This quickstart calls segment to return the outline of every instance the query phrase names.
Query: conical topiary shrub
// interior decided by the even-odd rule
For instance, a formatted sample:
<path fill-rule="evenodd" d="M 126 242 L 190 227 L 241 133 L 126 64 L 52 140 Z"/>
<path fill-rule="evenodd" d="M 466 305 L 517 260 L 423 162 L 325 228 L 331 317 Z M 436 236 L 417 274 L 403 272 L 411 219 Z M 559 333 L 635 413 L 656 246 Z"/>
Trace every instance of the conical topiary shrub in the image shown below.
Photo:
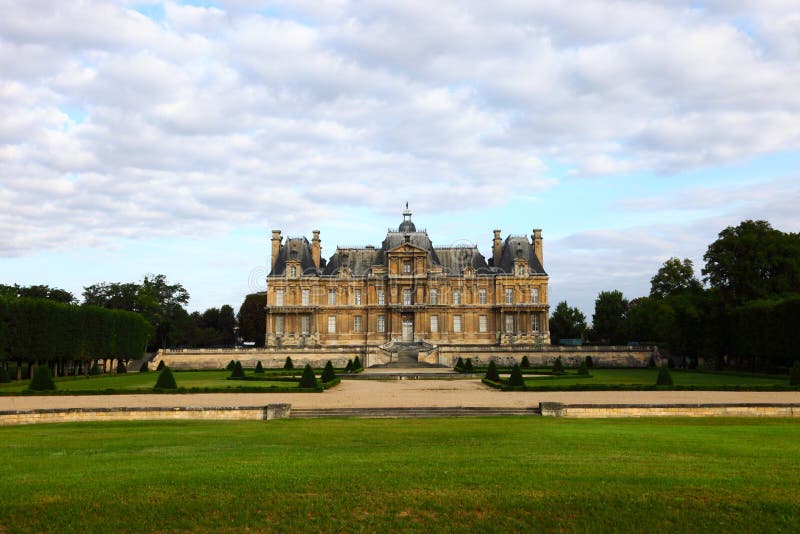
<path fill-rule="evenodd" d="M 312 368 L 309 363 L 305 365 L 299 384 L 299 388 L 315 389 L 319 387 L 316 377 Z"/>
<path fill-rule="evenodd" d="M 240 379 L 245 377 L 244 369 L 240 361 L 236 360 L 234 364 L 233 370 L 231 372 L 230 378 L 235 379 Z"/>
<path fill-rule="evenodd" d="M 653 368 L 657 367 L 656 366 L 655 357 L 651 355 L 648 361 L 648 367 Z"/>
<path fill-rule="evenodd" d="M 474 371 L 474 367 L 471 358 L 467 358 L 467 359 L 464 364 L 464 370 L 467 372 L 472 372 Z"/>
<path fill-rule="evenodd" d="M 157 371 L 161 371 L 162 370 L 166 367 L 164 360 L 160 360 L 158 365 L 156 369 Z"/>
<path fill-rule="evenodd" d="M 671 374 L 667 365 L 662 365 L 659 371 L 656 383 L 657 386 L 666 386 L 673 385 L 673 380 Z"/>
<path fill-rule="evenodd" d="M 586 356 L 585 360 L 584 360 L 588 368 L 593 368 L 593 361 L 592 356 Z"/>
<path fill-rule="evenodd" d="M 491 360 L 489 364 L 485 375 L 485 379 L 496 382 L 499 382 L 500 379 L 498 371 L 494 360 Z"/>
<path fill-rule="evenodd" d="M 294 369 L 294 365 L 290 356 L 287 356 L 285 361 L 284 368 L 285 369 Z"/>
<path fill-rule="evenodd" d="M 99 375 L 101 374 L 101 370 L 97 362 L 93 362 L 95 363 L 91 366 L 89 373 L 91 375 Z"/>
<path fill-rule="evenodd" d="M 800 361 L 795 361 L 792 366 L 790 370 L 790 382 L 789 380 L 790 385 L 800 385 Z"/>
<path fill-rule="evenodd" d="M 149 363 L 148 361 L 144 361 L 140 367 L 139 371 L 142 372 L 149 372 Z"/>
<path fill-rule="evenodd" d="M 123 361 L 124 360 L 119 359 L 116 371 L 117 374 L 125 374 L 127 371 L 126 367 Z"/>
<path fill-rule="evenodd" d="M 3 365 L 0 365 L 0 383 L 8 383 L 11 381 L 7 370 Z"/>
<path fill-rule="evenodd" d="M 48 366 L 46 365 L 41 365 L 36 367 L 29 388 L 31 390 L 40 391 L 51 390 L 55 390 L 56 388 L 52 375 Z"/>
<path fill-rule="evenodd" d="M 325 383 L 335 379 L 336 377 L 335 371 L 332 364 L 330 360 L 328 360 L 323 371 L 321 378 L 322 382 Z"/>
<path fill-rule="evenodd" d="M 460 371 L 464 369 L 464 362 L 462 358 L 460 357 L 459 356 L 454 367 L 454 369 Z"/>
<path fill-rule="evenodd" d="M 176 389 L 177 385 L 173 375 L 169 367 L 165 365 L 162 369 L 158 376 L 154 389 Z"/>
<path fill-rule="evenodd" d="M 254 371 L 255 374 L 264 374 L 264 369 L 261 362 L 259 361 L 258 361 Z"/>
<path fill-rule="evenodd" d="M 344 369 L 346 373 L 349 373 L 353 371 L 353 361 L 350 359 L 349 359 Z"/>
<path fill-rule="evenodd" d="M 520 365 L 521 368 L 530 368 L 530 363 L 528 358 L 525 354 L 522 358 Z"/>
<path fill-rule="evenodd" d="M 512 369 L 511 374 L 508 381 L 508 386 L 523 386 L 525 385 L 521 370 L 518 364 L 515 364 Z"/>
<path fill-rule="evenodd" d="M 231 371 L 233 371 L 235 367 L 235 360 L 230 360 L 226 367 L 226 370 Z"/>
<path fill-rule="evenodd" d="M 589 375 L 589 371 L 588 366 L 586 360 L 583 360 L 580 365 L 578 371 L 578 375 L 580 375 L 584 376 Z"/>
<path fill-rule="evenodd" d="M 358 371 L 363 369 L 363 366 L 360 360 L 359 356 L 356 356 L 353 361 L 353 371 Z"/>
<path fill-rule="evenodd" d="M 562 374 L 564 373 L 564 369 L 561 357 L 557 357 L 554 362 L 553 367 L 552 373 L 555 374 Z"/>

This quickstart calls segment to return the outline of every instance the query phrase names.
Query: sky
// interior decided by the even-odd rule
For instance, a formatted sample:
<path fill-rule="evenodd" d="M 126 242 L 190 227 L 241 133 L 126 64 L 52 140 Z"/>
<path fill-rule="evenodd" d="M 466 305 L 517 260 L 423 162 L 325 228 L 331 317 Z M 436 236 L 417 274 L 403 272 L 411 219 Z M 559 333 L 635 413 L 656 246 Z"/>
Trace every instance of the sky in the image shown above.
<path fill-rule="evenodd" d="M 652 274 L 670 257 L 691 258 L 699 276 L 705 250 L 721 230 L 746 219 L 763 219 L 787 233 L 800 231 L 800 4 L 796 0 L 620 1 L 357 1 L 337 0 L 157 2 L 121 1 L 0 0 L 0 283 L 45 284 L 80 293 L 92 283 L 139 281 L 146 273 L 163 273 L 189 290 L 191 311 L 228 304 L 238 309 L 246 293 L 265 289 L 272 228 L 294 237 L 320 229 L 324 256 L 330 257 L 337 245 L 379 245 L 408 201 L 417 227 L 425 227 L 436 246 L 472 243 L 489 256 L 493 229 L 505 236 L 542 228 L 551 307 L 564 300 L 591 316 L 598 291 L 619 289 L 629 298 L 647 295 Z"/>

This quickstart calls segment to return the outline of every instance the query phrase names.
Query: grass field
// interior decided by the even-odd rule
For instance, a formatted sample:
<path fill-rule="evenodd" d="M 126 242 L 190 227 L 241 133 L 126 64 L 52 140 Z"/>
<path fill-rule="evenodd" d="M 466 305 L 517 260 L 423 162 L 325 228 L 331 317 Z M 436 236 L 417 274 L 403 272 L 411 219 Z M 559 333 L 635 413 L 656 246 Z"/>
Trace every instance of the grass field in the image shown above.
<path fill-rule="evenodd" d="M 796 421 L 752 419 L 565 420 L 532 418 L 467 419 L 367 420 L 287 420 L 264 422 L 164 422 L 61 424 L 0 428 L 0 496 L 0 532 L 65 532 L 212 531 L 383 532 L 400 529 L 420 532 L 485 531 L 595 531 L 800 532 L 800 426 Z"/>
<path fill-rule="evenodd" d="M 540 385 L 550 387 L 562 385 L 584 384 L 625 385 L 655 385 L 659 370 L 655 368 L 642 368 L 638 369 L 590 369 L 591 378 L 578 376 L 574 370 L 570 370 L 568 375 L 561 376 L 525 377 L 525 383 L 529 386 L 536 386 Z M 788 386 L 788 376 L 774 376 L 702 372 L 674 369 L 670 371 L 675 385 L 680 386 L 756 386 L 760 387 L 779 386 Z"/>
<path fill-rule="evenodd" d="M 113 373 L 102 375 L 70 377 L 60 377 L 55 379 L 56 386 L 58 391 L 67 391 L 79 393 L 83 391 L 100 391 L 108 389 L 127 391 L 150 389 L 154 386 L 158 376 L 157 372 L 140 373 L 132 372 L 118 375 Z M 297 389 L 299 381 L 298 374 L 298 382 L 270 381 L 246 382 L 226 379 L 232 374 L 226 370 L 210 371 L 172 371 L 178 386 L 182 388 L 213 388 L 266 387 L 272 386 L 291 389 Z M 29 380 L 0 384 L 0 393 L 20 392 L 28 389 Z M 248 372 L 247 376 L 252 376 L 252 372 Z"/>

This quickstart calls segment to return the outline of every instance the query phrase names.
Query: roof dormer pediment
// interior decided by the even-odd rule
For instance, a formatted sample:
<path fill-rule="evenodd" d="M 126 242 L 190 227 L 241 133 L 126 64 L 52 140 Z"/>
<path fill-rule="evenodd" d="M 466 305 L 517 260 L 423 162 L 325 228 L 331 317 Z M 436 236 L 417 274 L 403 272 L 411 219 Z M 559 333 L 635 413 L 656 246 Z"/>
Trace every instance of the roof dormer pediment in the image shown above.
<path fill-rule="evenodd" d="M 424 249 L 410 243 L 404 243 L 389 250 L 387 254 L 423 254 L 427 255 L 427 251 Z"/>

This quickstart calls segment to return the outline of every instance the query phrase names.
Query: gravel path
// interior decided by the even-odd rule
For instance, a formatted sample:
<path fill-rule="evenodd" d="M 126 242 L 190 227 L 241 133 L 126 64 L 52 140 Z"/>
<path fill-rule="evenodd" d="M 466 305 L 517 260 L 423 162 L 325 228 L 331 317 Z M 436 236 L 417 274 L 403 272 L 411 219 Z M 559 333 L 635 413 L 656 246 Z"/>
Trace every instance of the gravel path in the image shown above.
<path fill-rule="evenodd" d="M 477 380 L 399 380 L 387 381 L 365 380 L 344 380 L 339 386 L 320 394 L 217 393 L 168 395 L 164 394 L 133 395 L 61 396 L 39 396 L 0 397 L 0 410 L 25 410 L 47 408 L 126 407 L 168 407 L 257 406 L 272 403 L 289 403 L 296 408 L 385 407 L 523 407 L 537 406 L 542 401 L 597 404 L 700 403 L 800 403 L 800 392 L 652 391 L 564 392 L 503 392 L 489 388 Z"/>

